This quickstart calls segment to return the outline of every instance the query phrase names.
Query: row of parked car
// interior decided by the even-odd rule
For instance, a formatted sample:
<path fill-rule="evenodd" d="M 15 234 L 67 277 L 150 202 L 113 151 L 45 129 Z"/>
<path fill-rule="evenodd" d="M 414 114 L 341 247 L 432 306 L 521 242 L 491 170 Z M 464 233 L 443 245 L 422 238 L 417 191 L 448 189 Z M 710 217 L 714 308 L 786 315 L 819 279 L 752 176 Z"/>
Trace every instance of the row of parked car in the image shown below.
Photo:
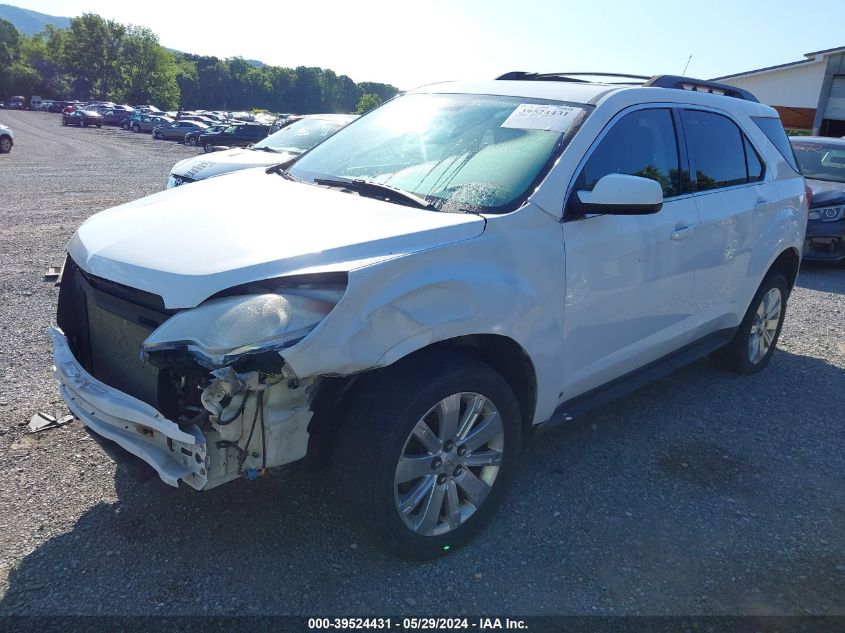
<path fill-rule="evenodd" d="M 230 147 L 243 147 L 257 142 L 295 119 L 291 114 L 275 115 L 203 110 L 197 111 L 179 111 L 165 112 L 151 105 L 119 105 L 108 102 L 52 102 L 47 110 L 62 112 L 62 124 L 89 127 L 115 126 L 137 133 L 151 133 L 156 140 L 170 140 L 203 147 L 204 151 L 210 152 L 221 146 Z"/>

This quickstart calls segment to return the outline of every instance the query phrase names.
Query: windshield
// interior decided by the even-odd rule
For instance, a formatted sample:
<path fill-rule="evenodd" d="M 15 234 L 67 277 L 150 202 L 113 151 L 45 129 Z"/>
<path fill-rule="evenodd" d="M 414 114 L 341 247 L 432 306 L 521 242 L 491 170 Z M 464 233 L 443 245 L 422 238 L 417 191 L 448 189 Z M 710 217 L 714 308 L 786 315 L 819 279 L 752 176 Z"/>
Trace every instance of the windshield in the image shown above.
<path fill-rule="evenodd" d="M 254 145 L 254 149 L 268 149 L 278 152 L 287 152 L 299 154 L 314 146 L 348 123 L 348 120 L 302 119 L 267 137 Z"/>
<path fill-rule="evenodd" d="M 793 141 L 793 147 L 802 173 L 806 178 L 837 182 L 845 182 L 845 143 L 831 143 L 803 141 Z"/>
<path fill-rule="evenodd" d="M 538 180 L 544 176 L 584 117 L 585 107 L 521 97 L 455 94 L 413 94 L 390 101 L 337 133 L 301 157 L 288 171 L 302 180 L 327 179 L 365 180 L 386 184 L 421 197 L 441 211 L 501 213 L 518 207 Z"/>

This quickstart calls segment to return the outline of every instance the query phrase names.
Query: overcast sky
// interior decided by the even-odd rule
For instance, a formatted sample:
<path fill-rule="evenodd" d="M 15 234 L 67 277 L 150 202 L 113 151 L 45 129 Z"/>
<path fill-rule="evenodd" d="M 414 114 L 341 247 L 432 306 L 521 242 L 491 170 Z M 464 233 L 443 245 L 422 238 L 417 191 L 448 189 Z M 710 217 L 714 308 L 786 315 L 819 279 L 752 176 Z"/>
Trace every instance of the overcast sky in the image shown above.
<path fill-rule="evenodd" d="M 845 45 L 845 1 L 841 0 L 700 0 L 696 2 L 681 0 L 453 0 L 352 0 L 212 2 L 146 0 L 142 2 L 115 2 L 111 0 L 1 0 L 6 3 L 54 15 L 72 16 L 90 11 L 121 22 L 148 26 L 158 34 L 163 45 L 186 52 L 224 57 L 239 56 L 281 66 L 303 65 L 330 68 L 357 81 L 391 82 L 403 90 L 443 79 L 490 78 L 509 70 L 554 71 L 608 71 L 640 74 L 681 73 L 691 54 L 688 75 L 707 78 L 798 60 L 807 52 Z"/>

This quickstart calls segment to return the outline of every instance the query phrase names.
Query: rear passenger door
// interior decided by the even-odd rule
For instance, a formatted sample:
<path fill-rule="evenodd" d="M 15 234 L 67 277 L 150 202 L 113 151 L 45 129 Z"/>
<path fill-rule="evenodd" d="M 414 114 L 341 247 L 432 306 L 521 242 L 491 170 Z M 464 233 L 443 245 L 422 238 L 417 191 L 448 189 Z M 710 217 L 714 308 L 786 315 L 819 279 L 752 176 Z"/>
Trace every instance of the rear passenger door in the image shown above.
<path fill-rule="evenodd" d="M 768 190 L 766 168 L 759 152 L 733 119 L 723 113 L 700 109 L 685 108 L 680 111 L 689 155 L 693 196 L 700 217 L 695 237 L 701 250 L 700 260 L 696 264 L 696 297 L 699 324 L 711 331 L 736 326 L 747 308 L 740 295 L 754 249 L 760 238 L 766 217 L 778 193 Z"/>
<path fill-rule="evenodd" d="M 565 345 L 563 398 L 570 399 L 662 357 L 692 341 L 692 332 L 695 261 L 699 253 L 694 238 L 698 214 L 690 193 L 685 156 L 679 151 L 677 114 L 669 107 L 647 107 L 617 115 L 587 154 L 570 194 L 570 198 L 580 190 L 590 190 L 601 177 L 611 173 L 634 175 L 657 180 L 664 190 L 664 205 L 659 212 L 646 215 L 592 215 L 584 217 L 565 215 L 564 231 L 566 254 L 566 296 L 564 313 Z"/>

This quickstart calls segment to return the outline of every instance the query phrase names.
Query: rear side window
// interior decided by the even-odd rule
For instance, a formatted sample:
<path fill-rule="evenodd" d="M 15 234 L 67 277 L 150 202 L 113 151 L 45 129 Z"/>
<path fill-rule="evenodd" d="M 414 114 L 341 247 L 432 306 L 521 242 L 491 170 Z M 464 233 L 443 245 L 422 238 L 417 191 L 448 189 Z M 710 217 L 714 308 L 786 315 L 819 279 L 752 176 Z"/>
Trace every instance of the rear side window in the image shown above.
<path fill-rule="evenodd" d="M 764 173 L 764 169 L 762 161 L 756 151 L 747 138 L 743 136 L 745 151 L 747 169 L 749 182 L 753 182 L 762 180 Z"/>
<path fill-rule="evenodd" d="M 744 184 L 749 181 L 748 166 L 746 162 L 745 139 L 738 126 L 726 117 L 714 113 L 694 110 L 682 110 L 682 117 L 685 134 L 696 176 L 696 191 L 702 191 Z"/>
<path fill-rule="evenodd" d="M 591 191 L 602 177 L 611 173 L 631 175 L 652 179 L 661 184 L 665 198 L 680 194 L 679 156 L 674 125 L 670 109 L 647 109 L 629 113 L 616 122 L 601 141 L 587 161 L 576 183 L 576 190 Z"/>
<path fill-rule="evenodd" d="M 794 152 L 781 122 L 780 118 L 760 117 L 751 117 L 755 123 L 780 152 L 784 158 L 796 172 L 800 172 Z"/>

